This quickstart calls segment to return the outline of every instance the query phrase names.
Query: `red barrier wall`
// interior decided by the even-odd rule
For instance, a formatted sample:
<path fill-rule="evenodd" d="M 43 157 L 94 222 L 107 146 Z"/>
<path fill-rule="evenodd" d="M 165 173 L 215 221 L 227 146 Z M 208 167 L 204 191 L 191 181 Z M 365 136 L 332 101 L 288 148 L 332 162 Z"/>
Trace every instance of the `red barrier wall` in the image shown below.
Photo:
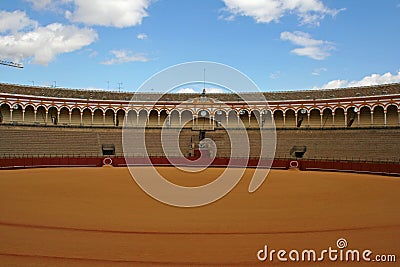
<path fill-rule="evenodd" d="M 123 157 L 110 157 L 111 160 L 105 160 L 106 157 L 48 157 L 44 158 L 0 158 L 0 169 L 32 168 L 45 167 L 100 167 L 108 164 L 116 167 L 130 165 L 149 165 L 148 159 L 142 158 L 130 158 L 126 159 Z M 349 161 L 304 160 L 298 160 L 298 165 L 300 170 L 309 170 L 338 171 L 353 172 L 368 173 L 389 175 L 400 176 L 400 163 L 353 162 Z M 268 166 L 268 160 L 263 160 L 259 163 L 259 159 L 249 159 L 248 161 L 243 159 L 215 158 L 211 165 L 224 167 L 228 165 L 242 167 L 246 167 Z M 281 169 L 288 169 L 292 160 L 288 159 L 275 159 L 272 163 L 272 168 Z M 171 165 L 167 158 L 163 157 L 151 157 L 151 165 Z M 193 160 L 198 159 L 193 157 L 188 159 Z"/>
<path fill-rule="evenodd" d="M 337 171 L 344 171 L 366 173 L 372 173 L 390 175 L 396 175 L 396 176 L 400 175 L 400 164 L 396 163 L 385 163 L 363 162 L 339 161 L 332 161 L 302 160 L 300 163 L 300 170 L 314 170 Z"/>

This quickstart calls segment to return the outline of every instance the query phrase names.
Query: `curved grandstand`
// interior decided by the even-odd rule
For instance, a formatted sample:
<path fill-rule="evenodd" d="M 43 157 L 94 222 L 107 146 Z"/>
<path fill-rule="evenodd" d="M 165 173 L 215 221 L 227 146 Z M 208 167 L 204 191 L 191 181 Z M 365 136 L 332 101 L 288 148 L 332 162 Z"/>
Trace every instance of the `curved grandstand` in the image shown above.
<path fill-rule="evenodd" d="M 277 130 L 277 146 L 275 158 L 283 159 L 344 160 L 349 161 L 398 162 L 400 116 L 400 84 L 394 84 L 364 87 L 323 90 L 276 92 L 263 93 L 269 105 L 259 99 L 259 94 L 247 94 L 245 99 L 252 99 L 245 102 L 236 94 L 209 94 L 200 96 L 195 94 L 165 94 L 153 105 L 156 94 L 146 93 L 139 94 L 27 86 L 2 83 L 0 87 L 0 123 L 1 130 L 0 157 L 43 157 L 56 156 L 101 157 L 105 155 L 114 156 L 122 155 L 121 135 L 122 127 L 146 127 L 146 138 L 153 140 L 148 146 L 149 155 L 160 157 L 164 156 L 160 141 L 160 128 L 165 127 L 180 129 L 180 144 L 182 153 L 187 156 L 193 156 L 200 140 L 205 137 L 213 139 L 218 147 L 217 157 L 223 158 L 228 157 L 230 147 L 225 130 L 221 125 L 234 129 L 238 127 L 240 120 L 245 126 L 250 137 L 251 157 L 259 157 L 260 131 L 269 130 L 264 121 L 273 119 Z M 183 121 L 190 121 L 182 126 Z"/>
<path fill-rule="evenodd" d="M 260 126 L 255 117 L 273 116 L 277 128 L 333 128 L 399 126 L 400 84 L 395 84 L 366 87 L 338 89 L 264 93 L 265 98 L 269 103 L 269 109 L 265 111 L 265 103 L 256 98 L 245 103 L 235 94 L 208 94 L 210 101 L 197 103 L 193 100 L 199 95 L 191 94 L 164 94 L 156 105 L 147 105 L 157 94 L 145 93 L 136 94 L 101 91 L 80 90 L 0 84 L 0 96 L 1 112 L 0 116 L 2 123 L 73 126 L 122 126 L 118 122 L 125 122 L 134 126 L 138 126 L 140 121 L 145 120 L 148 126 L 160 126 L 167 117 L 171 122 L 171 127 L 175 124 L 179 125 L 179 117 L 185 116 L 197 117 L 196 108 L 200 107 L 210 112 L 210 120 L 225 120 L 233 126 L 239 116 L 247 127 Z M 230 106 L 219 111 L 218 104 L 213 99 L 217 99 Z M 187 108 L 174 109 L 183 102 L 188 103 Z"/>

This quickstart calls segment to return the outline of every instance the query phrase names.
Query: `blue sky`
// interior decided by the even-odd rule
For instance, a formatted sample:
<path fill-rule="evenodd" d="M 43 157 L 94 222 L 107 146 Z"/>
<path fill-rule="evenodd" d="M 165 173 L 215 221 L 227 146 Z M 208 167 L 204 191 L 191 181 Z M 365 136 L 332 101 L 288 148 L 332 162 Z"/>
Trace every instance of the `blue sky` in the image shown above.
<path fill-rule="evenodd" d="M 106 89 L 113 90 L 134 91 L 153 74 L 173 65 L 191 61 L 213 61 L 229 65 L 248 75 L 263 91 L 274 91 L 353 86 L 400 82 L 400 0 L 356 0 L 352 1 L 338 0 L 190 0 L 115 0 L 111 1 L 95 0 L 14 0 L 0 2 L 0 59 L 22 62 L 26 68 L 20 69 L 0 66 L 0 82 L 46 86 Z"/>

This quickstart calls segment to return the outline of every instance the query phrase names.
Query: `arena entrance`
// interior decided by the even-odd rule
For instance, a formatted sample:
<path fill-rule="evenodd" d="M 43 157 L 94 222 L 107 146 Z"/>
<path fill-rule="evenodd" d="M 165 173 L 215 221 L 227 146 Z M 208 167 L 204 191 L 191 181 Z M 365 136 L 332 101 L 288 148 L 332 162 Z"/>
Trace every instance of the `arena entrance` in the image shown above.
<path fill-rule="evenodd" d="M 113 144 L 103 144 L 102 147 L 102 152 L 103 156 L 114 156 L 115 154 L 115 145 Z"/>
<path fill-rule="evenodd" d="M 213 136 L 211 135 L 209 130 L 192 130 L 191 132 L 190 139 L 190 143 L 189 148 L 187 153 L 183 153 L 185 154 L 190 158 L 199 158 L 202 156 L 208 158 L 214 156 L 216 152 L 212 144 L 211 139 L 215 142 Z M 184 135 L 181 135 L 180 138 L 184 138 Z"/>

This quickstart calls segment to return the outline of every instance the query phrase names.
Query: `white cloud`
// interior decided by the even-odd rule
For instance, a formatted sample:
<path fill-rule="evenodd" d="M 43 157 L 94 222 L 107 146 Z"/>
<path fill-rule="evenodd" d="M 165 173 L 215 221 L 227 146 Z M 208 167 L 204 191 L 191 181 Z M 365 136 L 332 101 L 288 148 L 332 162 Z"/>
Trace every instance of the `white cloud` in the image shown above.
<path fill-rule="evenodd" d="M 75 11 L 65 11 L 66 18 L 74 22 L 80 22 L 89 25 L 111 26 L 119 28 L 134 26 L 140 24 L 141 24 L 143 18 L 148 15 L 146 10 L 150 4 L 151 0 L 115 0 L 111 1 L 99 0 L 70 0 L 75 2 Z"/>
<path fill-rule="evenodd" d="M 199 93 L 197 92 L 192 88 L 182 88 L 178 90 L 177 89 L 176 93 Z"/>
<path fill-rule="evenodd" d="M 32 3 L 34 8 L 38 10 L 45 9 L 46 9 L 56 1 L 52 0 L 26 0 L 24 1 Z"/>
<path fill-rule="evenodd" d="M 32 4 L 35 10 L 47 10 L 65 13 L 65 17 L 72 22 L 76 22 L 83 23 L 87 25 L 91 25 L 108 26 L 120 28 L 129 27 L 141 24 L 143 18 L 148 16 L 147 9 L 153 0 L 108 0 L 110 1 L 102 0 L 23 0 Z"/>
<path fill-rule="evenodd" d="M 25 12 L 20 11 L 16 10 L 17 11 L 10 12 L 4 11 L 0 11 L 0 33 L 4 33 L 9 32 L 14 33 L 27 28 L 33 28 L 37 27 L 38 23 L 34 21 L 27 17 Z"/>
<path fill-rule="evenodd" d="M 139 33 L 137 36 L 137 39 L 142 40 L 144 40 L 148 38 L 147 34 L 143 33 Z"/>
<path fill-rule="evenodd" d="M 102 64 L 109 65 L 125 63 L 132 62 L 148 62 L 150 59 L 146 57 L 146 55 L 142 53 L 133 54 L 132 51 L 126 50 L 113 50 L 109 52 L 115 56 L 111 59 L 101 63 Z"/>
<path fill-rule="evenodd" d="M 91 58 L 93 58 L 97 56 L 98 54 L 98 52 L 92 49 L 88 48 L 89 49 L 85 49 L 87 50 L 85 51 L 89 53 L 88 57 Z"/>
<path fill-rule="evenodd" d="M 314 76 L 319 76 L 322 72 L 326 72 L 327 70 L 327 68 L 321 67 L 323 68 L 318 68 L 313 70 L 311 74 Z"/>
<path fill-rule="evenodd" d="M 221 20 L 230 21 L 234 21 L 235 19 L 235 15 L 231 14 L 226 16 L 225 14 L 222 14 L 218 16 L 218 19 Z"/>
<path fill-rule="evenodd" d="M 253 17 L 257 23 L 269 23 L 273 21 L 278 22 L 281 18 L 287 14 L 296 14 L 301 24 L 308 24 L 319 25 L 319 21 L 323 19 L 326 15 L 335 16 L 341 11 L 344 10 L 331 9 L 327 7 L 319 0 L 251 0 L 253 1 L 245 0 L 223 0 L 226 6 L 226 10 L 234 15 Z"/>
<path fill-rule="evenodd" d="M 57 23 L 50 24 L 46 26 L 38 26 L 37 22 L 30 19 L 22 12 L 18 11 L 2 15 L 17 23 L 13 27 L 7 26 L 7 23 L 3 24 L 3 31 L 0 35 L 0 56 L 18 61 L 32 58 L 34 63 L 46 65 L 53 60 L 59 54 L 71 52 L 77 50 L 94 42 L 98 38 L 97 34 L 94 30 L 86 28 L 79 28 L 74 26 Z"/>
<path fill-rule="evenodd" d="M 327 41 L 314 39 L 307 33 L 299 31 L 292 32 L 294 33 L 288 32 L 282 32 L 280 36 L 281 40 L 289 41 L 295 45 L 302 46 L 302 47 L 291 50 L 291 52 L 300 56 L 306 56 L 316 60 L 322 60 L 330 56 L 329 50 L 330 51 L 335 49 L 333 43 Z"/>
<path fill-rule="evenodd" d="M 314 87 L 314 89 L 326 89 L 343 88 L 348 87 L 349 82 L 346 80 L 334 80 L 330 81 L 321 87 Z"/>
<path fill-rule="evenodd" d="M 271 78 L 269 79 L 276 79 L 280 78 L 281 72 L 282 71 L 276 71 L 272 73 L 271 73 L 269 77 Z"/>
<path fill-rule="evenodd" d="M 368 86 L 384 84 L 396 83 L 400 83 L 400 71 L 398 71 L 398 73 L 393 74 L 389 72 L 382 75 L 378 74 L 374 74 L 365 77 L 360 80 L 349 81 L 345 80 L 333 80 L 329 82 L 321 87 L 320 88 L 316 87 L 316 89 L 330 89 L 334 88 L 355 87 Z"/>
<path fill-rule="evenodd" d="M 23 1 L 28 2 L 32 4 L 34 9 L 37 10 L 46 10 L 55 11 L 59 13 L 62 11 L 62 7 L 67 4 L 71 3 L 75 0 L 25 0 Z"/>

